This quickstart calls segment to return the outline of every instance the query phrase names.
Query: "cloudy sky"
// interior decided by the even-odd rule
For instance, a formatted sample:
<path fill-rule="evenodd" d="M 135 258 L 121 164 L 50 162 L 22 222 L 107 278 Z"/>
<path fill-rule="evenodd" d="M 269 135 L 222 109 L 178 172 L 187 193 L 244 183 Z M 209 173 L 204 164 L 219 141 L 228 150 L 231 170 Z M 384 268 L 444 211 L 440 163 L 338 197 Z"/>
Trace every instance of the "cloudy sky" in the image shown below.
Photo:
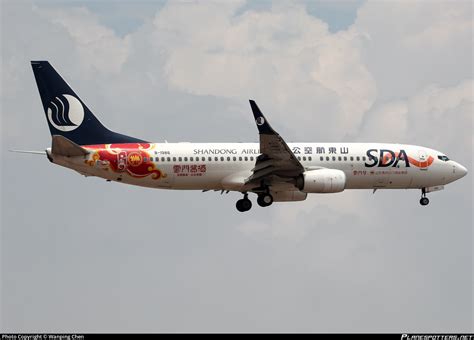
<path fill-rule="evenodd" d="M 105 332 L 246 331 L 346 332 L 473 331 L 472 175 L 473 135 L 473 2 L 256 1 L 161 1 L 1 1 L 1 163 L 1 331 Z M 250 97 L 257 101 L 275 128 L 288 141 L 373 141 L 417 144 L 440 150 L 469 169 L 468 176 L 431 195 L 429 207 L 419 206 L 419 191 L 351 191 L 330 195 L 313 195 L 304 202 L 276 204 L 264 209 L 257 207 L 244 215 L 234 209 L 238 194 L 162 191 L 122 185 L 84 177 L 48 162 L 44 157 L 7 153 L 8 148 L 41 149 L 50 146 L 50 137 L 29 61 L 49 60 L 108 128 L 152 141 L 231 142 L 258 140 L 248 103 Z"/>

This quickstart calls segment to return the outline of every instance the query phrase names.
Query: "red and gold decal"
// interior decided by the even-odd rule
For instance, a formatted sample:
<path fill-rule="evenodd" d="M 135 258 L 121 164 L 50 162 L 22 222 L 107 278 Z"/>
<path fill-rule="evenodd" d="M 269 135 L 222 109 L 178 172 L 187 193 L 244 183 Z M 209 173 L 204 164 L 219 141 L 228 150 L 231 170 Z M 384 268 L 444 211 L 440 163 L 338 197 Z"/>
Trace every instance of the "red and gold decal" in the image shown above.
<path fill-rule="evenodd" d="M 131 143 L 127 144 L 114 144 L 92 145 L 85 147 L 94 151 L 89 159 L 84 162 L 90 166 L 98 166 L 104 169 L 119 173 L 127 173 L 131 176 L 137 178 L 143 178 L 149 176 L 153 179 L 165 178 L 166 174 L 159 170 L 151 159 L 151 153 L 152 145 L 148 143 Z"/>
<path fill-rule="evenodd" d="M 141 165 L 143 161 L 143 158 L 139 152 L 132 152 L 128 154 L 128 161 L 129 165 L 133 167 L 137 167 Z"/>

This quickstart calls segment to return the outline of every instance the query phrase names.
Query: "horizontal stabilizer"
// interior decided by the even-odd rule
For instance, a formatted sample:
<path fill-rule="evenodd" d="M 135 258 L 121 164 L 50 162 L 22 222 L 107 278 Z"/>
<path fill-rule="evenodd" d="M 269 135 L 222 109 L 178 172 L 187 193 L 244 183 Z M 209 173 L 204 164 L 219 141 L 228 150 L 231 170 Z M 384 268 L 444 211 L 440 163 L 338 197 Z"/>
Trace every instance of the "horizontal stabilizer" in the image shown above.
<path fill-rule="evenodd" d="M 12 149 L 14 150 L 9 150 L 10 152 L 21 153 L 33 154 L 42 155 L 46 155 L 46 152 L 44 151 L 25 150 L 20 150 Z"/>
<path fill-rule="evenodd" d="M 84 156 L 89 153 L 87 150 L 80 146 L 63 136 L 59 135 L 52 135 L 52 148 L 51 150 L 52 154 L 71 157 L 76 156 Z"/>

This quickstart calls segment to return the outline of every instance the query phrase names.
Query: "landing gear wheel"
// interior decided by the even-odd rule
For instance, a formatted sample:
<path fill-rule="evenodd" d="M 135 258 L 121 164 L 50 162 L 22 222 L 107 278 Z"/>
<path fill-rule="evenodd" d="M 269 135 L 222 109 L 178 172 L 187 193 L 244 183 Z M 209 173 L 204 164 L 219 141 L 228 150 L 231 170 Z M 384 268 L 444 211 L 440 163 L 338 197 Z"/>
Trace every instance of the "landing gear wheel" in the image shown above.
<path fill-rule="evenodd" d="M 259 196 L 258 194 L 257 203 L 260 205 L 258 206 L 265 207 L 269 206 L 273 203 L 273 199 L 272 195 L 268 194 L 260 194 Z"/>
<path fill-rule="evenodd" d="M 426 197 L 422 197 L 420 200 L 420 204 L 423 206 L 425 206 L 429 204 L 429 199 Z"/>
<path fill-rule="evenodd" d="M 252 205 L 252 203 L 248 198 L 244 198 L 239 200 L 236 202 L 236 207 L 239 212 L 245 212 L 251 209 Z"/>
<path fill-rule="evenodd" d="M 420 204 L 423 206 L 425 206 L 429 204 L 429 200 L 426 196 L 426 188 L 422 188 L 421 191 L 422 191 L 422 195 L 420 196 L 422 196 L 420 200 Z"/>

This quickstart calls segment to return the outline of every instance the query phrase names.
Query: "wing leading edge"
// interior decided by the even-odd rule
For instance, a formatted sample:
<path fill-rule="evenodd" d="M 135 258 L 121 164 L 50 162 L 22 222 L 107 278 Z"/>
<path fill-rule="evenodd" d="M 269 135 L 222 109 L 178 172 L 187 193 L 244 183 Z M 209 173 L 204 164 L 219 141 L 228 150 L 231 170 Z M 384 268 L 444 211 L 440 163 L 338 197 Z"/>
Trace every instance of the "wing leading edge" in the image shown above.
<path fill-rule="evenodd" d="M 304 168 L 295 156 L 281 136 L 273 129 L 255 102 L 256 101 L 250 100 L 250 104 L 260 136 L 260 154 L 257 158 L 255 166 L 252 170 L 253 174 L 246 180 L 246 184 L 253 184 L 270 185 L 274 182 L 287 182 L 295 178 L 299 175 L 304 172 Z"/>

